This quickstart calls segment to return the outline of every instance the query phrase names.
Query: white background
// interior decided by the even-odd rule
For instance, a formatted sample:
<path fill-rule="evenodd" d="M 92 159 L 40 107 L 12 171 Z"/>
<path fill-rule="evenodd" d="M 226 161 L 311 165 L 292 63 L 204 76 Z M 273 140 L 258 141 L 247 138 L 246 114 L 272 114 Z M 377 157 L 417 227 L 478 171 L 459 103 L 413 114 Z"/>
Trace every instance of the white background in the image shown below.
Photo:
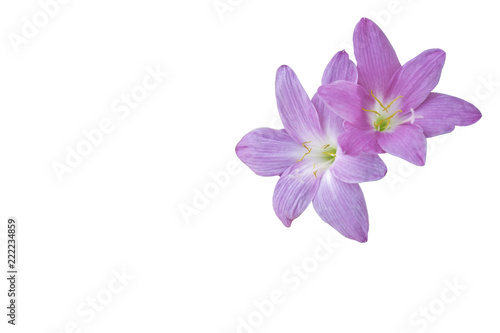
<path fill-rule="evenodd" d="M 5 234 L 7 218 L 14 215 L 19 221 L 19 271 L 18 325 L 14 330 L 6 323 L 7 281 L 0 283 L 1 332 L 237 332 L 241 322 L 250 320 L 254 327 L 239 328 L 239 332 L 353 332 L 499 332 L 500 295 L 498 261 L 500 242 L 498 125 L 500 121 L 500 56 L 498 12 L 490 0 L 477 0 L 464 5 L 452 1 L 418 0 L 323 1 L 257 0 L 230 1 L 232 10 L 219 15 L 210 0 L 177 1 L 131 0 L 74 0 L 60 6 L 59 11 L 16 51 L 8 36 L 21 35 L 25 17 L 32 21 L 42 8 L 36 0 L 1 1 L 0 10 L 0 204 L 2 268 L 6 265 Z M 447 51 L 447 61 L 437 91 L 474 101 L 484 115 L 478 123 L 430 141 L 427 165 L 420 169 L 384 155 L 390 170 L 386 180 L 363 185 L 370 215 L 369 241 L 365 245 L 343 239 L 316 215 L 311 207 L 287 230 L 273 213 L 272 194 L 277 178 L 259 178 L 237 160 L 233 149 L 244 134 L 257 127 L 281 127 L 274 98 L 274 78 L 277 67 L 285 63 L 294 69 L 311 97 L 318 88 L 323 70 L 334 53 L 345 48 L 352 56 L 352 31 L 362 16 L 372 18 L 384 29 L 403 63 L 426 49 L 439 47 Z M 74 148 L 85 139 L 81 131 L 97 129 L 103 119 L 111 119 L 114 127 L 81 163 L 59 181 L 52 163 L 65 163 L 67 146 Z M 170 73 L 124 120 L 111 106 L 142 83 L 148 67 Z M 216 192 L 188 219 L 179 211 L 193 205 L 196 193 L 214 184 L 210 174 L 224 172 L 232 167 L 229 183 L 211 189 Z M 122 269 L 134 278 L 113 295 L 106 289 Z M 259 314 L 255 302 L 267 304 L 271 294 L 282 292 L 281 302 Z M 93 296 L 106 302 L 99 312 L 86 306 Z M 317 246 L 332 240 L 340 245 L 330 253 Z M 417 312 L 430 306 L 437 315 L 425 320 Z M 448 288 L 449 282 L 467 287 L 456 296 Z M 290 270 L 304 264 L 309 273 L 300 277 Z M 325 259 L 318 263 L 315 252 Z M 87 309 L 85 317 L 77 309 Z"/>

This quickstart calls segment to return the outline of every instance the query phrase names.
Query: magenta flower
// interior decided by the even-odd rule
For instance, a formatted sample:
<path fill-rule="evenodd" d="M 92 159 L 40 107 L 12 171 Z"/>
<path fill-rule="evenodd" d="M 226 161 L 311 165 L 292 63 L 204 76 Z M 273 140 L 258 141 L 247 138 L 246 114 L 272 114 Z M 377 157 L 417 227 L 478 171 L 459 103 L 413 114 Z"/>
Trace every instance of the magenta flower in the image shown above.
<path fill-rule="evenodd" d="M 301 215 L 311 202 L 321 218 L 346 237 L 362 242 L 367 241 L 368 225 L 368 215 L 365 200 L 360 187 L 357 183 L 378 180 L 384 177 L 387 171 L 385 165 L 378 155 L 361 153 L 357 156 L 344 155 L 337 139 L 339 134 L 343 131 L 343 120 L 334 113 L 327 109 L 317 96 L 310 100 L 294 72 L 288 66 L 282 66 L 277 70 L 276 87 L 276 94 L 279 113 L 285 128 L 281 130 L 266 128 L 257 129 L 245 135 L 236 148 L 236 155 L 259 176 L 281 176 L 274 191 L 273 204 L 275 212 L 286 227 L 290 227 L 293 220 Z M 350 82 L 357 82 L 356 67 L 345 52 L 339 52 L 328 65 L 323 77 L 323 85 L 340 79 Z"/>
<path fill-rule="evenodd" d="M 359 77 L 359 84 L 347 80 L 321 86 L 318 91 L 319 97 L 338 115 L 345 120 L 345 132 L 339 136 L 339 143 L 347 154 L 357 155 L 361 152 L 374 153 L 388 153 L 399 157 L 417 165 L 424 165 L 426 157 L 426 138 L 451 132 L 457 126 L 465 126 L 473 124 L 481 118 L 481 112 L 470 103 L 455 97 L 431 92 L 438 84 L 446 57 L 445 52 L 439 49 L 433 49 L 425 51 L 402 66 L 393 48 L 385 35 L 375 23 L 365 17 L 357 25 L 354 32 L 354 49 Z"/>

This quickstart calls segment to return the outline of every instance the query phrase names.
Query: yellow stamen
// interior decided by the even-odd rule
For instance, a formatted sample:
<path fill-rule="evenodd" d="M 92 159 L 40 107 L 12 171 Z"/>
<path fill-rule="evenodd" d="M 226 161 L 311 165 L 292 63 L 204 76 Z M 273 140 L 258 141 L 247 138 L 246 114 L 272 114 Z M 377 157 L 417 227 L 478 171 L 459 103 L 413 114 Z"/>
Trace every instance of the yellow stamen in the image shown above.
<path fill-rule="evenodd" d="M 387 126 L 387 128 L 390 124 L 391 119 L 398 113 L 402 113 L 402 110 L 399 110 L 397 111 L 389 117 L 386 119 L 388 121 Z"/>
<path fill-rule="evenodd" d="M 399 96 L 390 103 L 387 107 L 374 95 L 373 91 L 371 91 L 371 94 L 372 96 L 378 103 L 382 108 L 384 111 L 388 112 L 388 109 L 398 100 L 402 98 L 403 98 L 403 96 Z M 365 111 L 373 112 L 375 111 L 363 109 Z"/>
<path fill-rule="evenodd" d="M 398 113 L 402 113 L 402 110 L 399 110 L 397 111 L 389 117 L 384 119 L 380 118 L 378 119 L 378 123 L 376 120 L 374 123 L 375 128 L 378 130 L 381 125 L 382 122 L 387 121 L 385 128 L 388 128 L 390 124 L 391 119 Z"/>
<path fill-rule="evenodd" d="M 307 151 L 300 160 L 296 161 L 298 162 L 300 162 L 313 150 L 305 145 L 307 144 L 305 143 L 311 143 L 311 141 L 307 142 L 305 142 L 302 144 L 305 149 L 306 147 Z"/>
<path fill-rule="evenodd" d="M 385 119 L 388 120 L 390 121 L 390 119 L 392 119 L 397 113 L 401 113 L 404 111 L 400 110 L 397 111 L 389 117 Z"/>
<path fill-rule="evenodd" d="M 385 109 L 385 107 L 379 99 L 374 95 L 373 91 L 371 91 L 371 93 L 372 97 L 376 100 L 383 109 Z"/>
<path fill-rule="evenodd" d="M 314 170 L 316 165 L 317 164 L 313 164 L 313 173 L 316 179 L 317 177 L 317 175 L 316 174 L 318 170 Z"/>
<path fill-rule="evenodd" d="M 376 111 L 362 108 L 363 111 L 370 112 L 374 113 L 380 116 L 380 115 L 381 114 Z"/>
<path fill-rule="evenodd" d="M 384 125 L 384 130 L 388 128 L 390 124 L 392 118 L 398 113 L 402 113 L 402 110 L 399 110 L 390 116 L 386 118 L 383 118 L 379 112 L 372 110 L 362 108 L 363 111 L 370 112 L 374 113 L 380 117 L 378 119 L 374 121 L 374 126 L 376 130 L 381 130 L 381 126 Z M 373 91 L 371 91 L 371 96 L 377 101 L 380 106 L 385 112 L 389 113 L 389 108 L 398 100 L 402 98 L 403 98 L 403 96 L 399 96 L 386 106 L 374 95 Z"/>
<path fill-rule="evenodd" d="M 322 149 L 326 149 L 331 146 L 330 145 L 330 144 L 326 144 L 328 145 L 324 145 L 322 148 Z"/>
<path fill-rule="evenodd" d="M 398 97 L 391 102 L 388 106 L 384 108 L 384 111 L 388 112 L 388 109 L 399 99 L 404 97 L 402 96 L 400 96 Z"/>
<path fill-rule="evenodd" d="M 321 152 L 326 155 L 328 156 L 335 157 L 336 157 L 336 154 L 329 152 Z"/>

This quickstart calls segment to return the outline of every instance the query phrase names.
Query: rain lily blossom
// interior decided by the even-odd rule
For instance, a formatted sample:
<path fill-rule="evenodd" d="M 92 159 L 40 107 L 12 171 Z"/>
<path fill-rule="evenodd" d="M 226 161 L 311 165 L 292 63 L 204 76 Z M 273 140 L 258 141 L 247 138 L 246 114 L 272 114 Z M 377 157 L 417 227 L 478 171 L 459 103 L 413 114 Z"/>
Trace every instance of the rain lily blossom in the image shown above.
<path fill-rule="evenodd" d="M 237 144 L 236 153 L 240 159 L 258 175 L 265 176 L 281 176 L 274 191 L 273 202 L 275 213 L 286 227 L 290 227 L 293 220 L 300 216 L 311 202 L 319 216 L 344 236 L 360 242 L 366 242 L 368 230 L 368 215 L 364 196 L 358 183 L 378 180 L 384 177 L 387 171 L 385 164 L 377 154 L 360 154 L 356 156 L 345 155 L 337 140 L 338 136 L 343 130 L 343 120 L 328 109 L 324 103 L 316 96 L 311 101 L 293 71 L 288 66 L 282 66 L 277 70 L 276 87 L 276 94 L 279 113 L 285 128 L 281 130 L 262 128 L 251 131 Z M 328 65 L 323 77 L 323 84 L 328 84 L 340 79 L 355 84 L 358 75 L 354 64 L 345 52 L 339 52 Z"/>
<path fill-rule="evenodd" d="M 318 96 L 334 112 L 345 120 L 345 132 L 337 139 L 347 154 L 357 155 L 361 152 L 374 153 L 389 153 L 420 166 L 425 165 L 426 155 L 426 138 L 448 133 L 454 130 L 455 126 L 465 126 L 473 124 L 481 118 L 481 112 L 470 103 L 455 97 L 432 92 L 439 82 L 446 56 L 444 50 L 434 49 L 425 51 L 402 66 L 391 44 L 380 28 L 371 20 L 364 18 L 357 25 L 354 32 L 354 48 L 359 78 L 358 84 L 347 80 L 321 86 L 318 91 Z"/>

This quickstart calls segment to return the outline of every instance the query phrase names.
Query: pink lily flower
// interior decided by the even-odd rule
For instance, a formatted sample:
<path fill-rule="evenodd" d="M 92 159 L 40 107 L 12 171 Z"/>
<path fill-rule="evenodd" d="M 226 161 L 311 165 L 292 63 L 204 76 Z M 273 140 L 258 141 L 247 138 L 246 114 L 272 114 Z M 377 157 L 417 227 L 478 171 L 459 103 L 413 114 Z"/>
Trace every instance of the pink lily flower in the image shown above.
<path fill-rule="evenodd" d="M 441 49 L 433 49 L 425 51 L 402 66 L 391 44 L 380 28 L 371 20 L 364 18 L 357 25 L 354 32 L 354 49 L 359 77 L 359 82 L 344 80 L 321 86 L 318 91 L 318 96 L 332 111 L 345 120 L 345 132 L 339 136 L 339 143 L 346 154 L 356 155 L 362 152 L 371 153 L 389 153 L 420 166 L 424 165 L 426 160 L 426 138 L 448 133 L 454 130 L 455 126 L 465 126 L 473 124 L 481 118 L 481 113 L 475 106 L 461 99 L 440 93 L 431 93 L 439 82 L 446 55 Z"/>
<path fill-rule="evenodd" d="M 252 131 L 243 137 L 236 147 L 236 155 L 259 176 L 281 176 L 274 191 L 273 204 L 275 212 L 286 227 L 290 227 L 293 220 L 300 216 L 311 202 L 319 216 L 326 222 L 346 237 L 361 242 L 366 242 L 369 227 L 367 210 L 364 196 L 358 183 L 378 180 L 384 177 L 387 171 L 386 166 L 377 154 L 362 154 L 355 156 L 345 155 L 337 137 L 344 131 L 342 119 L 326 108 L 317 95 L 311 101 L 292 69 L 284 65 L 277 70 L 276 87 L 276 94 L 279 113 L 285 128 L 281 130 L 261 128 Z M 339 52 L 330 62 L 323 76 L 322 84 L 329 84 L 339 79 L 355 84 L 358 74 L 354 64 L 345 52 Z"/>

